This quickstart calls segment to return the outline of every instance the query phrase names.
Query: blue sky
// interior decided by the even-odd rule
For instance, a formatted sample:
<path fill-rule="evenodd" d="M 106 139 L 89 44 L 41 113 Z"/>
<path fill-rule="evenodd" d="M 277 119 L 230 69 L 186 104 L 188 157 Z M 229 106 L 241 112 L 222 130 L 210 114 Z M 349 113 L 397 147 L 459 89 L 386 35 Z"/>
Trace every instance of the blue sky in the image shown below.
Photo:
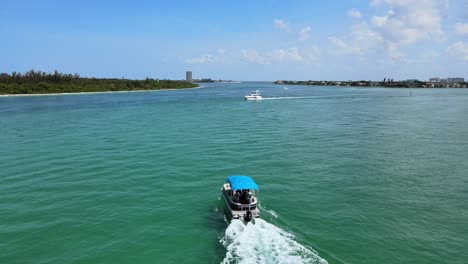
<path fill-rule="evenodd" d="M 411 78 L 426 79 L 430 77 L 468 77 L 468 0 L 376 0 L 286 1 L 282 0 L 260 1 L 105 1 L 17 1 L 2 1 L 0 8 L 0 72 L 25 71 L 29 69 L 78 73 L 84 76 L 140 78 L 148 77 L 178 79 L 184 78 L 186 70 L 192 70 L 195 78 L 205 78 L 245 80 L 275 80 L 279 79 L 298 80 L 347 80 L 351 79 L 380 80 L 384 78 L 405 79 Z"/>

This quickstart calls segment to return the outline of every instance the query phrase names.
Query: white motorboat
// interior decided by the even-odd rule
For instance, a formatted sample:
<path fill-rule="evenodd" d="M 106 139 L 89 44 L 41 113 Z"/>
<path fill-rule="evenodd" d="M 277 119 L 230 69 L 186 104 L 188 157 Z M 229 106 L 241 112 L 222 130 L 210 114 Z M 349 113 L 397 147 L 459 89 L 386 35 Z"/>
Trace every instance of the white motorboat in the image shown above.
<path fill-rule="evenodd" d="M 257 199 L 255 196 L 255 191 L 258 191 L 258 187 L 252 178 L 246 176 L 242 176 L 236 175 L 228 177 L 226 182 L 222 188 L 222 196 L 225 203 L 228 214 L 231 219 L 238 219 L 242 220 L 247 223 L 253 218 L 257 218 L 260 217 L 260 212 L 257 206 Z"/>
<path fill-rule="evenodd" d="M 254 91 L 248 95 L 244 96 L 245 100 L 261 100 L 263 99 L 261 95 L 259 90 L 256 90 Z"/>

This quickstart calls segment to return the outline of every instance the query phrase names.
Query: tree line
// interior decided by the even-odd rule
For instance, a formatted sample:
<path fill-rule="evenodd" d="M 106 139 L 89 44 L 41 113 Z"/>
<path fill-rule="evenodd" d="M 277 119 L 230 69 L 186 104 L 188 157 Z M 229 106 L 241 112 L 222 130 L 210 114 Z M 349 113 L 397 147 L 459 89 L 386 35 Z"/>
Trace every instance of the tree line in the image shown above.
<path fill-rule="evenodd" d="M 30 70 L 24 73 L 12 72 L 11 74 L 5 73 L 0 73 L 0 83 L 14 83 L 37 82 L 52 82 L 56 83 L 77 81 L 81 77 L 77 74 L 65 74 L 61 73 L 56 70 L 52 73 L 48 73 L 41 71 Z"/>
<path fill-rule="evenodd" d="M 52 73 L 48 73 L 41 71 L 30 70 L 24 73 L 12 72 L 11 74 L 5 73 L 0 73 L 0 94 L 36 94 L 59 93 L 86 92 L 119 91 L 146 90 L 173 89 L 193 88 L 199 85 L 183 81 L 163 80 L 148 78 L 141 80 L 135 80 L 112 78 L 91 78 L 81 77 L 77 74 L 66 74 L 55 71 Z"/>

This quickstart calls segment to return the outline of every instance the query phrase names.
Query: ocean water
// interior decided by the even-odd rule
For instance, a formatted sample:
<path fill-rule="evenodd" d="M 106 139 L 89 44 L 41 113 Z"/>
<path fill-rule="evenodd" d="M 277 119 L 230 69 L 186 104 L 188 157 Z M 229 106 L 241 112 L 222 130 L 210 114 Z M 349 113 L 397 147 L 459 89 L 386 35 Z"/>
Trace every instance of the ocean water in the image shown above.
<path fill-rule="evenodd" d="M 0 263 L 362 263 L 468 263 L 468 89 L 399 89 L 287 86 L 263 83 L 219 84 L 197 89 L 171 91 L 0 98 Z M 259 185 L 262 219 L 246 226 L 236 221 L 229 223 L 225 221 L 219 188 L 231 174 L 251 175 Z M 246 103 L 242 96 L 257 88 L 270 100 Z"/>

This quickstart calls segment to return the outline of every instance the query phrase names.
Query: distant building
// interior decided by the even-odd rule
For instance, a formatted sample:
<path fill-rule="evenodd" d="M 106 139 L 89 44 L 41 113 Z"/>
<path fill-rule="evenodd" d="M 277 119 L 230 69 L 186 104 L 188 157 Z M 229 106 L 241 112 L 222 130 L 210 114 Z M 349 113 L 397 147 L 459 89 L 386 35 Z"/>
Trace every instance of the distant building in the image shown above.
<path fill-rule="evenodd" d="M 434 77 L 429 79 L 429 81 L 433 83 L 461 83 L 465 81 L 465 79 L 460 77 L 458 77 L 442 79 L 438 77 Z"/>
<path fill-rule="evenodd" d="M 464 78 L 458 77 L 454 77 L 456 78 L 447 78 L 447 82 L 450 83 L 457 83 L 464 82 Z"/>
<path fill-rule="evenodd" d="M 192 82 L 192 71 L 187 71 L 186 74 L 186 81 L 188 82 Z"/>

